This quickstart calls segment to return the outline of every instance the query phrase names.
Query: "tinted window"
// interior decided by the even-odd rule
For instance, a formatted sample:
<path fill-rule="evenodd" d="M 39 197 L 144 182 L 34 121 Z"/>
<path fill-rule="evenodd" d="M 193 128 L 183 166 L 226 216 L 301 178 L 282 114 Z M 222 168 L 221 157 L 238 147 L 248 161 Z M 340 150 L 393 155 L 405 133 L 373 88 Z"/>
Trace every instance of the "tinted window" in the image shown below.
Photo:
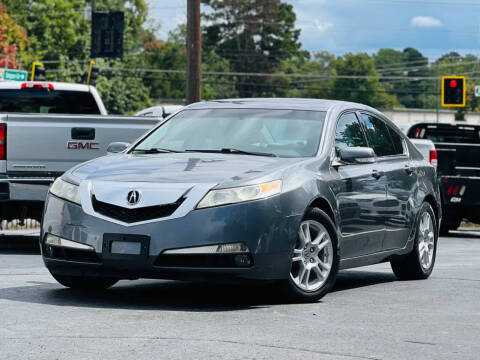
<path fill-rule="evenodd" d="M 337 124 L 336 132 L 335 137 L 335 147 L 338 155 L 339 149 L 347 147 L 366 147 L 368 146 L 359 122 L 355 114 L 349 113 L 341 116 Z"/>
<path fill-rule="evenodd" d="M 374 150 L 377 156 L 388 156 L 396 154 L 396 150 L 393 144 L 387 127 L 383 121 L 370 115 L 366 114 L 361 114 L 362 120 L 365 125 L 368 139 L 370 147 Z"/>
<path fill-rule="evenodd" d="M 135 148 L 133 152 L 140 152 L 155 148 L 165 148 L 178 151 L 193 150 L 220 150 L 224 148 L 232 148 L 245 151 L 268 153 L 283 157 L 308 157 L 316 155 L 320 140 L 325 116 L 325 112 L 290 110 L 251 109 L 207 109 L 203 110 L 187 110 L 180 112 L 154 131 Z"/>
<path fill-rule="evenodd" d="M 101 114 L 92 94 L 88 92 L 38 89 L 23 89 L 19 90 L 9 89 L 0 90 L 0 112 L 34 113 L 79 114 Z"/>
<path fill-rule="evenodd" d="M 389 131 L 391 139 L 392 139 L 392 143 L 394 146 L 395 150 L 395 154 L 399 155 L 404 154 L 403 140 L 401 136 L 390 126 L 387 123 L 386 125 Z"/>

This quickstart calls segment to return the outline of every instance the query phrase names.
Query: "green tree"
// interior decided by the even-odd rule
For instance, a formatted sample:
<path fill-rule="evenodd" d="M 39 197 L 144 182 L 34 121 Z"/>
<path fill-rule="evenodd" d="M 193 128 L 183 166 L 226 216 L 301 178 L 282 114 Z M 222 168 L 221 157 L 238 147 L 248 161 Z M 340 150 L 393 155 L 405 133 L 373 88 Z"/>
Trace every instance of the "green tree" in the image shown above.
<path fill-rule="evenodd" d="M 278 68 L 277 73 L 286 77 L 274 78 L 274 85 L 279 86 L 276 91 L 276 95 L 286 97 L 324 98 L 334 98 L 335 95 L 331 88 L 333 87 L 333 80 L 331 77 L 335 72 L 334 64 L 335 60 L 335 55 L 326 52 L 316 52 L 307 58 L 303 56 L 293 58 L 293 59 L 284 60 Z M 312 78 L 301 76 L 294 76 L 305 74 L 313 75 Z"/>
<path fill-rule="evenodd" d="M 149 78 L 145 78 L 145 82 L 152 90 L 151 95 L 155 102 L 163 101 L 178 100 L 183 101 L 185 96 L 186 84 L 186 55 L 185 26 L 181 25 L 175 31 L 171 32 L 167 42 L 163 42 L 157 39 L 153 33 L 149 32 L 144 39 L 145 59 L 147 68 L 169 70 L 173 72 L 153 73 Z M 222 97 L 237 97 L 238 94 L 235 87 L 236 81 L 235 77 L 223 75 L 208 74 L 208 72 L 224 73 L 230 71 L 230 64 L 228 60 L 220 56 L 212 50 L 202 52 L 202 98 L 206 100 Z"/>
<path fill-rule="evenodd" d="M 334 96 L 339 99 L 352 101 L 366 104 L 374 107 L 385 108 L 391 108 L 398 104 L 396 96 L 386 93 L 379 80 L 379 74 L 376 72 L 374 60 L 365 53 L 354 54 L 349 53 L 342 57 L 337 58 L 334 64 L 335 71 L 338 76 L 333 83 Z"/>
<path fill-rule="evenodd" d="M 229 60 L 231 71 L 239 72 L 272 73 L 285 60 L 298 56 L 307 56 L 307 53 L 300 51 L 301 45 L 299 41 L 300 30 L 295 28 L 296 16 L 291 5 L 278 0 L 247 0 L 243 1 L 229 0 L 204 0 L 212 11 L 207 11 L 204 17 L 208 25 L 204 27 L 203 42 L 204 51 L 208 52 L 213 49 L 218 55 Z M 272 95 L 271 79 L 267 77 L 248 76 L 242 77 L 237 86 L 240 96 Z"/>
<path fill-rule="evenodd" d="M 11 68 L 16 69 L 19 65 L 19 57 L 26 56 L 25 48 L 28 44 L 28 39 L 26 31 L 11 15 L 7 13 L 6 6 L 0 2 L 0 50 L 1 54 L 0 63 L 0 68 Z"/>

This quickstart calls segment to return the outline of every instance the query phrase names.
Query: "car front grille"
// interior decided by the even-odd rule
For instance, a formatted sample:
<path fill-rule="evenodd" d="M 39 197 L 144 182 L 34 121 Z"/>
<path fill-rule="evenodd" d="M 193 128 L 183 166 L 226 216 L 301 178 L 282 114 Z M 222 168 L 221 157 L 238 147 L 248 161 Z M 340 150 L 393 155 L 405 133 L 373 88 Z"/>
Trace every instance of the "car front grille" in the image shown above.
<path fill-rule="evenodd" d="M 173 214 L 176 210 L 183 202 L 185 198 L 181 198 L 174 203 L 138 208 L 127 208 L 100 201 L 95 198 L 95 196 L 92 196 L 92 203 L 94 211 L 107 217 L 127 223 L 132 223 L 167 217 Z"/>

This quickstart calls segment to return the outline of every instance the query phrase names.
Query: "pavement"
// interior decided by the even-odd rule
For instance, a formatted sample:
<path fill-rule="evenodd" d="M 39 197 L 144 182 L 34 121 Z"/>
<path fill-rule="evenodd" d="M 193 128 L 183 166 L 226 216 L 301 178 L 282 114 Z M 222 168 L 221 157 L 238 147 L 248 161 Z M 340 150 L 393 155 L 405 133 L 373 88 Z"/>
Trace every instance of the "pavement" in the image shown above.
<path fill-rule="evenodd" d="M 228 359 L 436 359 L 480 359 L 480 232 L 460 231 L 440 239 L 435 269 L 430 279 L 422 281 L 397 281 L 387 263 L 341 272 L 334 290 L 319 302 L 311 304 L 286 304 L 269 286 L 251 285 L 230 286 L 147 280 L 122 281 L 107 291 L 96 294 L 87 294 L 67 289 L 57 284 L 44 267 L 41 259 L 35 249 L 7 247 L 0 251 L 0 359 Z"/>

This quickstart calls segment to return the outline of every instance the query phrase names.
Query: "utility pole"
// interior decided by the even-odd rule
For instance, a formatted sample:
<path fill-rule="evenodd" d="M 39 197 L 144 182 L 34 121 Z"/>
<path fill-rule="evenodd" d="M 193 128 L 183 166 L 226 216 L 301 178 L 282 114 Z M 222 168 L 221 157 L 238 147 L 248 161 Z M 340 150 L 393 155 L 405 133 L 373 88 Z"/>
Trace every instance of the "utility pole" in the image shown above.
<path fill-rule="evenodd" d="M 187 73 L 186 96 L 186 100 L 187 104 L 200 101 L 201 97 L 201 38 L 200 15 L 200 0 L 187 0 Z"/>

